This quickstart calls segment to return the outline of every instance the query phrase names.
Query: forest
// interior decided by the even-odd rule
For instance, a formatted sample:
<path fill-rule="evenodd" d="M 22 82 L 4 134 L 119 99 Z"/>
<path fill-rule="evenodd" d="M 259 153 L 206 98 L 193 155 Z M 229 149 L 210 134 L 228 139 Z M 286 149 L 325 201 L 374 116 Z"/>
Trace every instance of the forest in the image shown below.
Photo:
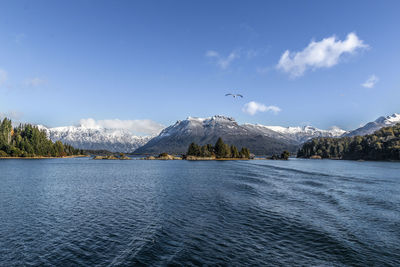
<path fill-rule="evenodd" d="M 65 156 L 80 155 L 84 153 L 80 150 L 75 148 L 68 144 L 64 144 L 60 141 L 52 142 L 47 136 L 45 131 L 41 130 L 37 127 L 30 124 L 22 124 L 13 128 L 11 120 L 4 118 L 0 124 L 0 157 L 63 157 Z"/>
<path fill-rule="evenodd" d="M 206 157 L 225 158 L 238 158 L 249 159 L 251 155 L 249 149 L 243 146 L 240 151 L 233 145 L 229 146 L 229 145 L 223 142 L 222 138 L 219 138 L 214 146 L 210 144 L 205 145 L 201 146 L 195 143 L 190 143 L 186 156 Z"/>
<path fill-rule="evenodd" d="M 304 144 L 298 152 L 297 157 L 304 158 L 318 157 L 322 158 L 335 159 L 366 160 L 400 160 L 400 124 L 389 127 L 384 127 L 370 135 L 349 137 L 333 138 L 319 138 L 313 139 Z"/>

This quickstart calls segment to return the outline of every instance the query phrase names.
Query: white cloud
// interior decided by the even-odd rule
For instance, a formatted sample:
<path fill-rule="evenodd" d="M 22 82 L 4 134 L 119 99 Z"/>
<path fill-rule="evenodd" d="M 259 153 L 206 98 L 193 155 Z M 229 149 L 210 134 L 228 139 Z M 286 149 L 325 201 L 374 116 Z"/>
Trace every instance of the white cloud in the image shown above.
<path fill-rule="evenodd" d="M 362 85 L 363 87 L 368 88 L 373 88 L 375 85 L 379 80 L 379 78 L 375 75 L 371 75 Z"/>
<path fill-rule="evenodd" d="M 157 134 L 165 127 L 158 123 L 151 120 L 125 120 L 115 119 L 99 120 L 95 120 L 91 118 L 86 119 L 81 119 L 80 124 L 82 127 L 98 129 L 100 128 L 113 129 L 124 129 L 136 134 L 143 135 L 141 134 L 148 135 Z"/>
<path fill-rule="evenodd" d="M 275 114 L 279 113 L 281 110 L 279 107 L 275 106 L 267 106 L 261 103 L 255 102 L 256 101 L 252 101 L 250 102 L 245 104 L 242 110 L 244 112 L 250 115 L 254 115 L 259 112 L 265 112 L 270 111 L 274 113 Z"/>
<path fill-rule="evenodd" d="M 346 53 L 350 54 L 354 53 L 358 49 L 369 47 L 354 33 L 349 33 L 344 41 L 338 40 L 333 36 L 324 39 L 318 42 L 313 41 L 303 50 L 299 52 L 291 52 L 287 50 L 283 53 L 276 68 L 288 73 L 293 77 L 297 77 L 302 76 L 307 69 L 328 68 L 338 64 L 341 55 Z"/>
<path fill-rule="evenodd" d="M 40 78 L 36 77 L 31 79 L 30 79 L 26 81 L 25 80 L 25 85 L 27 86 L 36 87 L 42 85 L 46 83 L 46 81 Z"/>
<path fill-rule="evenodd" d="M 0 86 L 4 84 L 7 80 L 8 79 L 8 75 L 6 71 L 2 69 L 0 69 Z"/>
<path fill-rule="evenodd" d="M 240 57 L 239 52 L 233 51 L 226 57 L 221 56 L 219 53 L 213 50 L 210 50 L 206 52 L 206 57 L 213 58 L 216 60 L 216 64 L 222 69 L 224 69 L 228 68 L 231 63 L 236 59 Z"/>

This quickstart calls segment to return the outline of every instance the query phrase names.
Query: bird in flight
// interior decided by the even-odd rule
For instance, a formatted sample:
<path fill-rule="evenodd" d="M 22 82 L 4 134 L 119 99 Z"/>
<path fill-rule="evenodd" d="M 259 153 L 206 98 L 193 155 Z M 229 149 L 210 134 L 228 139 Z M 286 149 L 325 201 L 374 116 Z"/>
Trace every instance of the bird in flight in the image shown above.
<path fill-rule="evenodd" d="M 240 94 L 235 94 L 227 93 L 229 94 L 225 94 L 225 96 L 232 96 L 233 98 L 237 98 L 238 97 L 242 98 L 244 97 Z"/>

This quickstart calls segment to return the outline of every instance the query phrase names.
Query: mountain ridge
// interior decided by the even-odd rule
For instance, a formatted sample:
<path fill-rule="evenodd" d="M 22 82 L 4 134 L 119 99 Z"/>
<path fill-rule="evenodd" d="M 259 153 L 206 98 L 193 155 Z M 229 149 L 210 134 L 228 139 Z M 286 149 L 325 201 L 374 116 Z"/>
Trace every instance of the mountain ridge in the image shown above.
<path fill-rule="evenodd" d="M 365 125 L 347 133 L 343 135 L 349 137 L 360 135 L 361 136 L 374 133 L 376 131 L 384 127 L 392 126 L 398 123 L 400 123 L 400 114 L 398 113 L 393 113 L 392 115 L 386 116 L 382 116 L 378 118 L 374 121 L 366 123 Z"/>
<path fill-rule="evenodd" d="M 130 153 L 147 142 L 155 136 L 137 136 L 126 130 L 122 129 L 94 128 L 79 126 L 67 126 L 48 128 L 42 125 L 38 125 L 39 129 L 44 130 L 49 138 L 53 141 L 58 141 L 58 140 L 71 145 L 80 149 L 95 150 L 107 150 L 113 152 L 119 152 Z"/>

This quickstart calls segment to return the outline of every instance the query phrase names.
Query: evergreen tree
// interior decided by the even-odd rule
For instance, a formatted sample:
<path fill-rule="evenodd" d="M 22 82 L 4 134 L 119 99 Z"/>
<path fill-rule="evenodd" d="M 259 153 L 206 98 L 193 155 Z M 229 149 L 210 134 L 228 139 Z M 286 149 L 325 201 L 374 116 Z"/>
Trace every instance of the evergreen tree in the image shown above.
<path fill-rule="evenodd" d="M 215 155 L 214 150 L 214 149 L 213 145 L 209 144 L 205 145 L 207 146 L 207 150 L 208 150 L 211 156 L 214 155 Z"/>
<path fill-rule="evenodd" d="M 210 151 L 209 150 L 207 145 L 205 145 L 201 147 L 201 151 L 200 156 L 203 157 L 210 157 L 212 155 Z"/>
<path fill-rule="evenodd" d="M 237 146 L 231 145 L 231 157 L 234 158 L 238 158 L 240 157 L 238 149 L 235 147 Z"/>
<path fill-rule="evenodd" d="M 227 153 L 225 144 L 222 139 L 223 138 L 219 137 L 215 145 L 215 154 L 217 158 L 223 158 L 225 157 Z"/>
<path fill-rule="evenodd" d="M 249 159 L 250 157 L 250 153 L 248 149 L 244 147 L 243 146 L 240 152 L 240 156 L 241 158 L 245 158 Z"/>
<path fill-rule="evenodd" d="M 191 143 L 188 149 L 187 155 L 196 156 L 200 156 L 200 148 L 197 144 L 193 142 L 194 143 Z"/>
<path fill-rule="evenodd" d="M 0 145 L 9 145 L 11 141 L 12 131 L 12 124 L 10 119 L 4 118 L 0 125 Z"/>

